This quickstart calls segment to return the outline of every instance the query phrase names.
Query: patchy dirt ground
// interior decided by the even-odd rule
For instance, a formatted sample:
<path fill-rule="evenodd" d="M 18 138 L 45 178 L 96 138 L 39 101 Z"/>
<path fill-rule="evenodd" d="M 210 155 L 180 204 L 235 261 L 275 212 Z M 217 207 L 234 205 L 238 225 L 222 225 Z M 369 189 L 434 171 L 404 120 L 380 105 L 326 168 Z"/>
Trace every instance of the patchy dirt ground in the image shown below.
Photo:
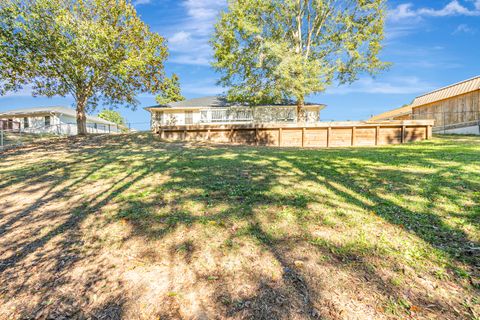
<path fill-rule="evenodd" d="M 165 143 L 148 134 L 67 139 L 0 153 L 0 319 L 415 319 L 479 319 L 480 215 L 480 139 L 472 137 L 449 137 L 416 144 L 381 148 L 314 150 L 238 147 Z"/>

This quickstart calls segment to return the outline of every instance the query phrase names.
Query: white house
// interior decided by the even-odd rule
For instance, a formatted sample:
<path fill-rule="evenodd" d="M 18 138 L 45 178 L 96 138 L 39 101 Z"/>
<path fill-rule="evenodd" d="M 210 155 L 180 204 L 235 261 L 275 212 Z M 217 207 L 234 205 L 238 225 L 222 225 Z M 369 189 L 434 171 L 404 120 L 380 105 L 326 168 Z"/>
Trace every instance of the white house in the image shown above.
<path fill-rule="evenodd" d="M 251 106 L 240 104 L 230 103 L 223 98 L 218 96 L 210 96 L 171 103 L 164 105 L 160 105 L 144 108 L 151 113 L 151 121 L 152 129 L 159 126 L 191 125 L 219 123 L 260 123 L 293 122 L 298 122 L 297 107 L 295 104 L 287 102 L 279 105 L 267 105 Z M 313 104 L 307 103 L 304 108 L 306 122 L 312 123 L 320 121 L 320 111 L 326 106 L 322 104 Z"/>
<path fill-rule="evenodd" d="M 70 108 L 61 106 L 52 106 L 50 107 L 38 107 L 12 110 L 4 112 L 0 112 L 0 127 L 3 129 L 9 129 L 20 130 L 24 132 L 37 133 L 48 133 L 64 135 L 77 135 L 76 111 Z M 121 131 L 118 125 L 112 122 L 93 116 L 87 115 L 87 131 L 90 133 L 118 133 Z"/>

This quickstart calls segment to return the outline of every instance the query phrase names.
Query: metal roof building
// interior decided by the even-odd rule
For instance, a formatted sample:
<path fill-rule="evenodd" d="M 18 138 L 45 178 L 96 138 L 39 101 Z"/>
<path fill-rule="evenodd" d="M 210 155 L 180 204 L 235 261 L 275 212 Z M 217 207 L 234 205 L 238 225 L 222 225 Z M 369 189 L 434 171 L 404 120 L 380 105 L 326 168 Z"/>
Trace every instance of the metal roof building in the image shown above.
<path fill-rule="evenodd" d="M 478 90 L 480 90 L 480 76 L 478 76 L 473 78 L 456 83 L 433 91 L 420 96 L 415 98 L 411 106 L 413 108 L 447 99 L 461 95 Z"/>

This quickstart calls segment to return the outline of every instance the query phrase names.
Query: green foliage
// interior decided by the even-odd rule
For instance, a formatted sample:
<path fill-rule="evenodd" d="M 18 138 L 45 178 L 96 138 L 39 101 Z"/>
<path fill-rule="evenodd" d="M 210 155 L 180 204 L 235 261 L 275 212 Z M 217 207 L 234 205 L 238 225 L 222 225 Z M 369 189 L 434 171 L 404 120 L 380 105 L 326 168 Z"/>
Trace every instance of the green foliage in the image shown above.
<path fill-rule="evenodd" d="M 287 99 L 296 99 L 298 104 L 302 105 L 307 95 L 324 91 L 335 79 L 344 84 L 354 81 L 361 72 L 374 74 L 388 66 L 378 58 L 384 34 L 385 0 L 294 0 L 231 0 L 229 4 L 228 11 L 222 14 L 216 25 L 216 31 L 211 41 L 214 51 L 215 61 L 212 66 L 223 75 L 218 83 L 230 88 L 228 94 L 229 99 L 256 103 L 277 102 Z"/>
<path fill-rule="evenodd" d="M 111 110 L 107 109 L 103 109 L 97 116 L 105 120 L 110 121 L 117 124 L 122 133 L 127 133 L 129 130 L 126 126 L 125 120 L 118 111 Z"/>
<path fill-rule="evenodd" d="M 110 121 L 119 125 L 124 126 L 125 124 L 125 122 L 123 118 L 118 111 L 117 111 L 105 109 L 98 114 L 98 118 L 99 117 L 105 120 Z"/>
<path fill-rule="evenodd" d="M 7 0 L 0 3 L 0 94 L 18 89 L 27 84 L 31 84 L 33 88 L 33 95 L 52 96 L 73 96 L 76 102 L 79 133 L 86 133 L 86 110 L 93 111 L 100 102 L 111 106 L 124 105 L 135 107 L 138 103 L 136 95 L 144 92 L 159 93 L 165 77 L 163 64 L 168 54 L 164 38 L 150 31 L 148 26 L 142 22 L 130 0 Z"/>
<path fill-rule="evenodd" d="M 176 74 L 173 74 L 171 78 L 166 78 L 160 88 L 161 92 L 156 98 L 157 104 L 164 105 L 173 102 L 181 101 L 185 100 L 181 93 L 179 78 Z"/>

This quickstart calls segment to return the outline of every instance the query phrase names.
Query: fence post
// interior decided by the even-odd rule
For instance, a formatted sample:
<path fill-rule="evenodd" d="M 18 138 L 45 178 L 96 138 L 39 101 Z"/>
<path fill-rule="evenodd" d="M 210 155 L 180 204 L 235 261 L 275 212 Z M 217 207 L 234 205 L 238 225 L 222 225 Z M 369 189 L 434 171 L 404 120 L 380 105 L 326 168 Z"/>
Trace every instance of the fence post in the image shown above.
<path fill-rule="evenodd" d="M 279 146 L 282 146 L 282 127 L 279 127 L 279 134 L 278 132 L 279 136 L 279 141 L 278 139 Z"/>
<path fill-rule="evenodd" d="M 356 128 L 354 125 L 352 128 L 352 137 L 351 142 L 352 146 L 355 146 L 356 144 Z"/>
<path fill-rule="evenodd" d="M 0 130 L 0 147 L 2 147 L 3 149 L 4 145 L 4 131 L 2 127 Z"/>
<path fill-rule="evenodd" d="M 330 147 L 331 143 L 331 136 L 332 128 L 329 126 L 327 129 L 327 147 Z"/>
<path fill-rule="evenodd" d="M 302 147 L 306 146 L 305 145 L 305 133 L 306 129 L 304 126 L 302 129 Z"/>

